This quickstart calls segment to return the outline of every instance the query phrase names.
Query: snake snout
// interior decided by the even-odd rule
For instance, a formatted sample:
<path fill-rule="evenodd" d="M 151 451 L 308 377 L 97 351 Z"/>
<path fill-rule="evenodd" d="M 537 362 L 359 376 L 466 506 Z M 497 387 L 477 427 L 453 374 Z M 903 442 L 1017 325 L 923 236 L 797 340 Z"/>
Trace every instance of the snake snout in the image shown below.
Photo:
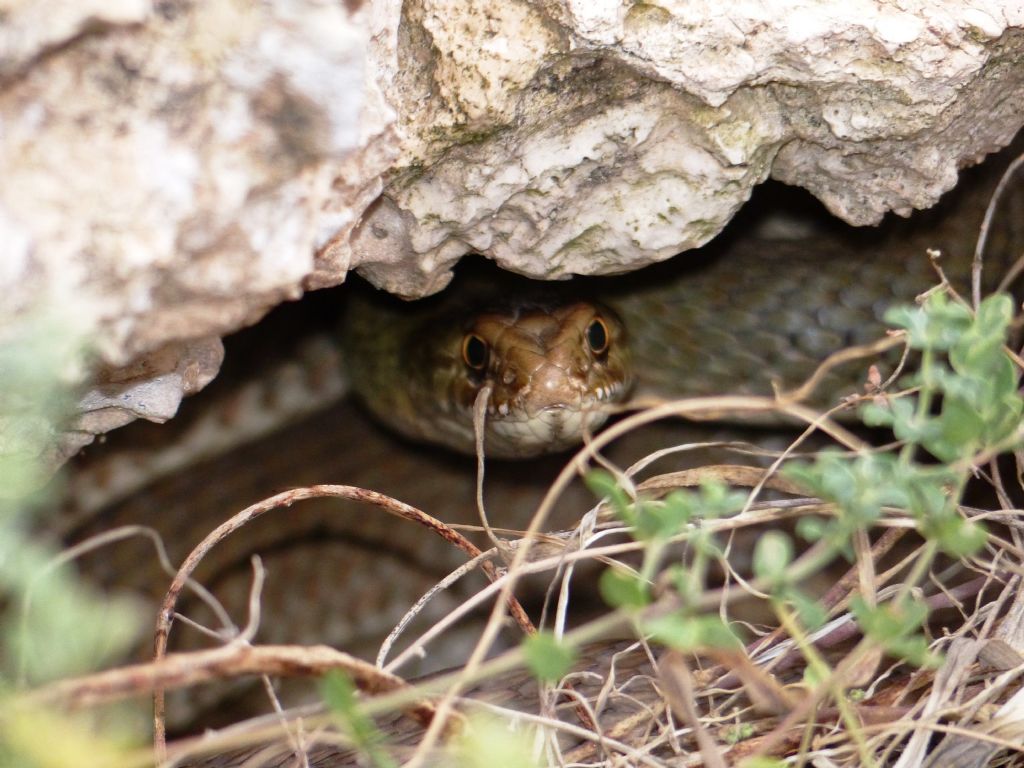
<path fill-rule="evenodd" d="M 607 345 L 596 353 L 583 334 L 593 321 L 585 316 L 573 325 L 562 321 L 557 327 L 558 333 L 536 334 L 528 344 L 519 339 L 496 348 L 496 361 L 502 361 L 493 373 L 492 382 L 495 387 L 487 424 L 490 450 L 495 453 L 526 456 L 567 448 L 579 443 L 587 433 L 593 433 L 605 422 L 609 414 L 608 405 L 621 401 L 628 390 L 629 380 L 628 368 L 622 363 L 626 351 L 617 347 L 609 360 Z M 615 342 L 622 343 L 619 328 L 615 327 Z M 501 341 L 510 342 L 512 334 L 508 333 Z"/>
<path fill-rule="evenodd" d="M 609 405 L 622 401 L 628 392 L 631 378 L 623 330 L 616 316 L 605 308 L 585 301 L 537 311 L 520 313 L 515 322 L 501 324 L 500 333 L 488 335 L 493 344 L 491 383 L 493 387 L 487 426 L 491 451 L 503 454 L 531 455 L 565 448 L 579 443 L 586 433 L 596 431 L 608 419 Z M 478 325 L 482 336 L 488 330 Z"/>
<path fill-rule="evenodd" d="M 558 361 L 546 362 L 534 371 L 522 395 L 524 410 L 534 413 L 550 409 L 576 409 L 580 407 L 585 391 L 585 379 L 576 371 L 570 371 Z"/>

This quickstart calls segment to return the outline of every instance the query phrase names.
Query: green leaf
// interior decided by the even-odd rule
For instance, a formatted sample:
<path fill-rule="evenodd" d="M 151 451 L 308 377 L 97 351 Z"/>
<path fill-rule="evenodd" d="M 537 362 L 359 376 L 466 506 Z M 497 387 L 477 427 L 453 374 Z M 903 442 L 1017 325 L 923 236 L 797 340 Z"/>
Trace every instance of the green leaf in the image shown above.
<path fill-rule="evenodd" d="M 937 423 L 941 425 L 941 430 L 936 434 L 922 441 L 930 452 L 942 461 L 951 462 L 958 458 L 971 456 L 981 447 L 986 429 L 986 425 L 981 413 L 963 399 L 951 396 L 944 398 L 941 416 Z"/>
<path fill-rule="evenodd" d="M 726 728 L 722 739 L 728 744 L 734 745 L 751 737 L 756 733 L 753 723 L 739 723 Z M 747 763 L 749 766 L 750 762 L 748 759 Z"/>
<path fill-rule="evenodd" d="M 875 428 L 892 428 L 895 422 L 894 408 L 896 403 L 903 403 L 907 398 L 898 398 L 890 401 L 884 406 L 874 402 L 869 402 L 860 408 L 859 414 L 861 421 L 867 426 Z"/>
<path fill-rule="evenodd" d="M 643 631 L 659 642 L 667 646 L 681 650 L 687 651 L 698 650 L 701 646 L 701 634 L 700 629 L 691 617 L 680 612 L 676 612 L 646 620 L 643 624 Z"/>
<path fill-rule="evenodd" d="M 885 321 L 893 326 L 907 330 L 911 348 L 944 351 L 948 349 L 970 325 L 972 320 L 969 309 L 952 301 L 943 293 L 935 293 L 928 297 L 923 307 L 896 306 L 889 309 L 884 316 Z"/>
<path fill-rule="evenodd" d="M 936 656 L 929 653 L 925 639 L 916 633 L 928 615 L 928 606 L 922 602 L 908 600 L 871 607 L 859 595 L 851 600 L 851 609 L 865 636 L 876 642 L 888 653 L 918 666 L 931 666 L 936 664 L 938 660 Z"/>
<path fill-rule="evenodd" d="M 725 484 L 716 479 L 707 479 L 700 484 L 699 499 L 700 514 L 703 519 L 712 519 L 731 516 L 740 511 L 747 502 L 748 494 L 744 492 L 732 490 Z"/>
<path fill-rule="evenodd" d="M 955 484 L 956 478 L 951 476 L 941 469 L 935 471 L 931 469 L 912 465 L 907 467 L 906 474 L 900 479 L 907 484 L 908 495 L 907 506 L 911 514 L 920 521 L 925 522 L 934 517 L 948 516 L 955 508 L 946 486 Z"/>
<path fill-rule="evenodd" d="M 633 505 L 631 500 L 614 476 L 606 471 L 599 469 L 593 469 L 585 475 L 584 481 L 590 491 L 600 499 L 607 498 L 615 513 L 622 521 L 631 526 L 635 523 L 632 509 Z"/>
<path fill-rule="evenodd" d="M 324 676 L 321 686 L 321 694 L 328 709 L 334 714 L 346 716 L 357 708 L 356 689 L 350 677 L 341 671 L 333 671 Z"/>
<path fill-rule="evenodd" d="M 527 637 L 523 642 L 523 649 L 526 662 L 534 676 L 545 682 L 555 683 L 564 677 L 570 669 L 576 658 L 576 653 L 574 648 L 558 640 L 554 635 L 549 632 L 542 631 Z"/>
<path fill-rule="evenodd" d="M 745 493 L 731 491 L 723 484 L 713 479 L 702 483 L 698 491 L 684 490 L 674 490 L 661 501 L 643 501 L 635 505 L 634 521 L 638 539 L 664 541 L 680 534 L 697 519 L 714 519 L 734 514 L 744 506 L 747 497 Z"/>
<path fill-rule="evenodd" d="M 818 517 L 804 516 L 799 519 L 796 524 L 796 533 L 806 541 L 814 543 L 824 537 L 829 528 L 825 520 Z"/>
<path fill-rule="evenodd" d="M 973 556 L 985 546 L 988 538 L 986 529 L 980 522 L 970 521 L 960 517 L 955 511 L 948 515 L 934 518 L 926 522 L 923 527 L 926 537 L 936 539 L 941 549 L 950 556 L 956 558 L 964 558 Z"/>
<path fill-rule="evenodd" d="M 828 611 L 820 601 L 814 599 L 793 587 L 784 591 L 784 598 L 792 604 L 797 613 L 799 619 L 805 628 L 811 631 L 817 630 L 824 625 L 828 617 Z"/>
<path fill-rule="evenodd" d="M 328 709 L 359 751 L 363 752 L 371 764 L 377 768 L 397 768 L 397 764 L 382 748 L 385 739 L 372 720 L 361 709 L 354 684 L 347 674 L 339 670 L 334 670 L 325 675 L 320 686 L 321 694 Z"/>
<path fill-rule="evenodd" d="M 725 557 L 724 551 L 717 541 L 714 533 L 705 528 L 698 528 L 693 530 L 687 539 L 687 543 L 695 552 L 707 557 L 712 558 Z"/>
<path fill-rule="evenodd" d="M 742 648 L 742 641 L 739 635 L 717 615 L 707 615 L 698 618 L 700 632 L 703 646 L 707 648 L 732 648 L 737 649 Z"/>
<path fill-rule="evenodd" d="M 643 631 L 662 644 L 683 651 L 695 651 L 705 648 L 720 648 L 735 649 L 743 646 L 733 631 L 716 616 L 712 615 L 704 616 L 692 615 L 684 611 L 677 611 L 643 621 L 642 627 Z"/>
<path fill-rule="evenodd" d="M 636 524 L 637 536 L 643 540 L 667 540 L 678 534 L 687 526 L 698 511 L 697 499 L 693 494 L 685 491 L 674 491 L 661 501 L 645 501 L 637 505 Z"/>
<path fill-rule="evenodd" d="M 603 599 L 611 606 L 615 608 L 632 609 L 643 608 L 650 603 L 649 585 L 636 574 L 619 567 L 614 566 L 605 570 L 600 577 L 599 588 Z"/>
<path fill-rule="evenodd" d="M 982 301 L 978 309 L 976 323 L 983 333 L 1004 339 L 1014 316 L 1014 301 L 1012 296 L 1006 293 L 999 293 L 987 296 Z"/>
<path fill-rule="evenodd" d="M 703 582 L 700 574 L 696 574 L 692 568 L 686 568 L 682 564 L 676 563 L 668 566 L 665 571 L 676 592 L 684 605 L 696 604 L 703 589 Z"/>
<path fill-rule="evenodd" d="M 755 545 L 753 561 L 753 568 L 755 575 L 776 585 L 784 583 L 786 576 L 786 572 L 792 560 L 793 554 L 793 543 L 789 536 L 782 532 L 770 530 L 758 539 Z"/>

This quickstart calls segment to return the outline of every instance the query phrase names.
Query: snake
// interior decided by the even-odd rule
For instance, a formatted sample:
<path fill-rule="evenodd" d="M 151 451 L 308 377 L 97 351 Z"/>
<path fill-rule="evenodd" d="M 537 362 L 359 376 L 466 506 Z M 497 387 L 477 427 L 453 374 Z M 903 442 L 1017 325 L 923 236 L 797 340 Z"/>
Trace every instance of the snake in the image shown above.
<path fill-rule="evenodd" d="M 677 264 L 637 279 L 575 281 L 569 288 L 509 277 L 476 264 L 439 299 L 410 303 L 362 291 L 351 298 L 341 331 L 351 389 L 378 420 L 409 438 L 472 454 L 475 448 L 474 405 L 484 393 L 484 451 L 489 458 L 526 458 L 570 448 L 601 427 L 614 406 L 633 396 L 680 397 L 729 393 L 769 395 L 773 387 L 797 384 L 810 375 L 829 353 L 878 338 L 885 333 L 884 312 L 896 302 L 909 302 L 939 279 L 923 250 L 916 257 L 897 261 L 885 250 L 863 250 L 825 239 L 817 244 L 755 238 L 718 260 L 708 254 L 681 269 Z M 857 391 L 867 375 L 867 364 L 829 376 L 817 404 L 829 405 Z M 970 261 L 961 257 L 942 262 L 949 278 L 964 283 Z"/>
<path fill-rule="evenodd" d="M 342 326 L 351 388 L 377 418 L 408 437 L 471 453 L 474 445 L 473 412 L 479 394 L 485 393 L 485 452 L 492 458 L 522 458 L 565 449 L 580 441 L 584 433 L 599 428 L 609 413 L 603 406 L 621 402 L 628 394 L 634 379 L 624 325 L 611 308 L 592 301 L 560 300 L 555 295 L 537 296 L 519 286 L 514 299 L 501 300 L 479 285 L 472 288 L 461 284 L 439 302 L 428 302 L 429 308 L 415 307 L 412 313 L 385 301 L 353 300 Z"/>

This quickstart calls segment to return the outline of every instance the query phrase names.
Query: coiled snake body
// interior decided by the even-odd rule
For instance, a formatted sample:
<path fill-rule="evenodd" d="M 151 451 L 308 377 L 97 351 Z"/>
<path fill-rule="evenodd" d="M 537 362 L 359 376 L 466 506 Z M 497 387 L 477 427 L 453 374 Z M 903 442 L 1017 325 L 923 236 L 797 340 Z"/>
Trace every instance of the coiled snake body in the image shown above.
<path fill-rule="evenodd" d="M 677 266 L 662 268 L 670 278 L 583 281 L 583 293 L 601 294 L 601 301 L 579 299 L 580 283 L 566 290 L 474 274 L 440 298 L 410 308 L 397 301 L 365 296 L 353 298 L 345 328 L 348 368 L 353 389 L 379 419 L 415 439 L 473 453 L 473 405 L 483 387 L 491 388 L 487 403 L 485 452 L 493 458 L 525 457 L 568 448 L 604 422 L 610 404 L 625 400 L 637 379 L 644 394 L 671 397 L 726 393 L 769 394 L 772 383 L 799 384 L 829 352 L 883 335 L 883 311 L 895 301 L 910 301 L 938 279 L 924 252 L 899 262 L 886 252 L 837 247 L 809 248 L 807 242 L 754 241 L 729 257 L 681 269 Z M 855 390 L 867 371 L 864 365 L 830 379 L 822 397 L 825 402 Z M 965 258 L 946 266 L 952 275 L 966 275 Z M 510 302 L 507 293 L 536 294 L 543 296 Z"/>

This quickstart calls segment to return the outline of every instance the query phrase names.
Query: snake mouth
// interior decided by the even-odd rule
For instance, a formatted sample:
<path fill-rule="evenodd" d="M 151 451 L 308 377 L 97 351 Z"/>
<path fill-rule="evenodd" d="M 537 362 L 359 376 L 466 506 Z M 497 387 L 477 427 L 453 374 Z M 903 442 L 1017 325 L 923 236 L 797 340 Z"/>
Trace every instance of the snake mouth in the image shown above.
<path fill-rule="evenodd" d="M 511 414 L 504 418 L 488 418 L 486 425 L 487 441 L 487 451 L 489 455 L 524 457 L 560 450 L 580 444 L 585 434 L 592 434 L 603 425 L 609 415 L 608 409 L 595 400 L 590 407 L 577 408 L 564 405 L 547 406 L 528 416 L 524 414 L 520 419 Z"/>
<path fill-rule="evenodd" d="M 586 435 L 592 435 L 606 422 L 611 412 L 610 406 L 622 400 L 628 391 L 629 381 L 614 381 L 594 388 L 568 401 L 550 402 L 541 404 L 530 402 L 529 397 L 521 397 L 512 402 L 488 403 L 486 426 L 486 450 L 489 455 L 504 457 L 527 457 L 564 449 L 580 444 Z"/>
<path fill-rule="evenodd" d="M 513 398 L 501 398 L 493 394 L 487 406 L 488 419 L 523 421 L 539 418 L 543 414 L 549 414 L 603 409 L 608 405 L 620 402 L 628 392 L 630 380 L 616 380 L 589 389 L 577 389 L 572 396 L 546 394 L 543 398 L 534 397 L 535 393 L 529 391 L 517 393 Z"/>

